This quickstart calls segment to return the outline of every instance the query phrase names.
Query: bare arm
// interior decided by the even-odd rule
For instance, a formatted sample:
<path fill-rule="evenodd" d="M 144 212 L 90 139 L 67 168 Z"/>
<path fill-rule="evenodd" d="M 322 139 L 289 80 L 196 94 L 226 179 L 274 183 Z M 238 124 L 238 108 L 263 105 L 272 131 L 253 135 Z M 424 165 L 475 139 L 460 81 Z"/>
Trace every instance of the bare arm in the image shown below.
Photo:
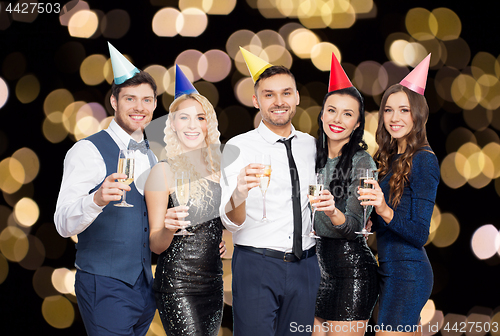
<path fill-rule="evenodd" d="M 167 174 L 169 174 L 168 164 L 164 163 L 159 163 L 152 169 L 145 186 L 145 197 L 148 210 L 150 237 L 150 248 L 153 253 L 160 254 L 169 247 L 173 238 L 175 231 L 190 223 L 182 220 L 188 215 L 187 210 L 189 209 L 186 205 L 168 209 L 169 192 Z"/>

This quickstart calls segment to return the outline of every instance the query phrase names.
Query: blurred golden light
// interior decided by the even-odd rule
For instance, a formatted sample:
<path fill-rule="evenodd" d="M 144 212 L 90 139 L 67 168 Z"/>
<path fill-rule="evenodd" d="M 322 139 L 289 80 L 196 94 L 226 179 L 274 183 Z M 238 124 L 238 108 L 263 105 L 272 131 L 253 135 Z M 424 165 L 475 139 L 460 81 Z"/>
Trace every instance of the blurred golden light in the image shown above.
<path fill-rule="evenodd" d="M 490 325 L 492 326 L 497 325 L 497 326 L 500 325 L 500 312 L 497 312 L 492 316 Z M 500 336 L 500 328 L 491 328 L 490 331 L 489 330 L 491 336 Z"/>
<path fill-rule="evenodd" d="M 251 107 L 253 107 L 253 101 L 252 97 L 254 93 L 254 85 L 253 81 L 250 77 L 246 77 L 239 80 L 234 87 L 235 95 L 239 102 L 244 105 Z"/>
<path fill-rule="evenodd" d="M 195 8 L 200 10 L 206 13 L 208 9 L 203 6 L 207 6 L 207 3 L 210 7 L 211 5 L 208 1 L 200 0 L 179 0 L 178 8 L 182 11 L 189 8 Z M 211 3 L 214 0 L 210 0 Z"/>
<path fill-rule="evenodd" d="M 333 29 L 346 29 L 351 27 L 356 21 L 356 13 L 351 3 L 347 0 L 333 0 L 333 8 L 331 22 L 327 25 Z"/>
<path fill-rule="evenodd" d="M 49 118 L 44 120 L 42 127 L 42 131 L 46 139 L 52 143 L 58 143 L 64 140 L 68 136 L 68 131 L 61 122 L 54 122 Z M 50 115 L 54 115 L 60 112 L 55 112 Z M 61 117 L 62 122 L 62 113 L 60 113 Z"/>
<path fill-rule="evenodd" d="M 76 101 L 72 103 L 71 103 L 64 109 L 63 114 L 63 124 L 67 131 L 73 134 L 74 133 L 77 121 L 77 113 L 81 107 L 85 105 L 87 103 L 83 101 Z"/>
<path fill-rule="evenodd" d="M 296 113 L 294 116 L 292 120 L 292 122 L 296 129 L 305 133 L 309 132 L 312 126 L 312 122 L 311 118 L 306 110 L 299 106 L 298 105 L 296 109 Z"/>
<path fill-rule="evenodd" d="M 19 101 L 24 104 L 30 103 L 36 99 L 40 91 L 40 84 L 37 78 L 33 75 L 29 74 L 29 75 L 24 76 L 17 82 L 16 87 L 16 95 Z"/>
<path fill-rule="evenodd" d="M 317 68 L 322 71 L 330 71 L 331 67 L 332 53 L 334 53 L 340 64 L 342 59 L 340 51 L 337 46 L 329 42 L 322 42 L 317 44 L 312 48 L 311 53 L 311 60 L 316 67 Z"/>
<path fill-rule="evenodd" d="M 287 49 L 291 49 L 289 38 L 290 36 L 295 30 L 305 28 L 300 24 L 295 22 L 291 22 L 284 25 L 280 28 L 278 32 L 282 37 L 285 42 L 286 46 Z"/>
<path fill-rule="evenodd" d="M 6 258 L 1 254 L 0 255 L 0 284 L 2 284 L 4 282 L 8 275 L 9 271 L 9 266 Z"/>
<path fill-rule="evenodd" d="M 31 182 L 37 175 L 39 171 L 39 162 L 38 157 L 35 152 L 30 149 L 26 147 L 23 147 L 12 154 L 12 158 L 20 162 L 23 166 L 25 174 L 23 184 Z"/>
<path fill-rule="evenodd" d="M 222 80 L 227 77 L 231 69 L 231 60 L 229 56 L 224 52 L 220 50 L 213 49 L 208 51 L 201 56 L 199 60 L 198 67 L 198 71 L 201 77 L 207 81 L 212 82 L 218 82 Z"/>
<path fill-rule="evenodd" d="M 244 48 L 247 46 L 252 45 L 258 42 L 261 46 L 260 38 L 254 39 L 256 34 L 249 30 L 238 30 L 230 35 L 226 43 L 226 50 L 228 54 L 231 58 L 235 59 L 240 52 L 239 46 Z"/>
<path fill-rule="evenodd" d="M 199 61 L 203 54 L 199 50 L 190 49 L 182 52 L 178 55 L 174 63 L 179 65 L 183 65 L 189 68 L 192 72 L 194 81 L 198 81 L 201 77 L 199 73 L 198 68 Z"/>
<path fill-rule="evenodd" d="M 102 129 L 106 129 L 110 126 L 109 125 L 114 118 L 114 116 L 108 116 L 100 122 L 99 128 L 102 130 Z"/>
<path fill-rule="evenodd" d="M 70 327 L 74 321 L 75 315 L 74 309 L 72 303 L 68 299 L 63 296 L 59 295 L 51 296 L 45 298 L 42 304 L 42 314 L 47 323 L 53 327 L 59 329 L 64 329 Z"/>
<path fill-rule="evenodd" d="M 176 22 L 176 26 L 178 31 L 181 36 L 196 37 L 200 35 L 205 31 L 207 27 L 208 21 L 207 15 L 202 11 L 198 9 L 194 8 L 187 8 L 181 12 L 181 15 L 177 17 Z"/>
<path fill-rule="evenodd" d="M 43 266 L 36 270 L 33 276 L 33 288 L 38 296 L 42 298 L 46 298 L 46 297 L 59 294 L 54 288 L 51 281 L 51 277 L 53 272 L 53 267 Z"/>
<path fill-rule="evenodd" d="M 457 314 L 449 313 L 444 318 L 443 324 L 445 325 L 449 325 L 451 327 L 450 329 L 454 326 L 458 326 L 463 325 L 466 323 L 466 316 Z M 459 332 L 455 333 L 451 330 L 450 330 L 451 332 L 446 333 L 449 335 L 456 335 L 458 336 L 462 334 Z"/>
<path fill-rule="evenodd" d="M 469 75 L 461 74 L 455 78 L 451 87 L 451 92 L 454 102 L 459 106 L 464 109 L 468 109 L 470 110 L 477 106 L 478 102 L 477 94 L 481 92 L 481 87 L 477 83 L 475 79 Z"/>
<path fill-rule="evenodd" d="M 65 89 L 56 89 L 47 95 L 47 97 L 45 98 L 43 107 L 44 111 L 47 116 L 54 112 L 62 112 L 70 104 L 74 101 L 73 95 L 69 91 Z"/>
<path fill-rule="evenodd" d="M 7 84 L 4 79 L 0 77 L 0 109 L 4 106 L 8 99 L 9 95 L 9 90 Z"/>
<path fill-rule="evenodd" d="M 458 38 L 454 40 L 444 41 L 443 42 L 447 50 L 447 56 L 445 61 L 445 65 L 459 69 L 464 69 L 469 63 L 471 57 L 471 53 L 470 48 L 465 40 Z"/>
<path fill-rule="evenodd" d="M 204 8 L 209 7 L 207 14 L 214 15 L 229 15 L 234 9 L 236 5 L 237 0 L 227 0 L 223 1 L 209 0 L 203 0 L 203 4 Z"/>
<path fill-rule="evenodd" d="M 438 206 L 435 203 L 433 210 L 430 226 L 429 233 L 432 234 L 435 232 L 441 223 L 441 212 Z"/>
<path fill-rule="evenodd" d="M 77 141 L 84 138 L 96 133 L 101 130 L 99 121 L 94 117 L 92 116 L 87 116 L 78 120 L 72 133 L 74 134 L 75 138 Z"/>
<path fill-rule="evenodd" d="M 4 228 L 0 234 L 0 252 L 10 261 L 14 262 L 18 262 L 22 260 L 26 255 L 28 251 L 29 247 L 29 242 L 27 237 L 25 233 L 20 229 L 13 226 L 9 226 Z"/>
<path fill-rule="evenodd" d="M 35 270 L 39 268 L 43 263 L 45 259 L 45 249 L 43 244 L 37 237 L 32 235 L 28 235 L 29 247 L 27 254 L 19 263 L 23 268 L 30 270 Z"/>
<path fill-rule="evenodd" d="M 266 47 L 273 46 L 278 46 L 285 47 L 285 42 L 282 36 L 280 35 L 276 32 L 275 31 L 266 29 L 267 30 L 262 30 L 253 36 L 251 40 L 250 45 L 255 45 L 260 46 L 260 47 L 265 49 Z"/>
<path fill-rule="evenodd" d="M 428 54 L 427 50 L 419 43 L 415 43 L 411 42 L 413 43 L 408 43 L 405 47 L 403 53 L 406 64 L 407 64 L 413 67 L 417 66 Z"/>
<path fill-rule="evenodd" d="M 163 85 L 165 89 L 167 94 L 171 96 L 174 96 L 175 92 L 175 74 L 176 68 L 177 67 L 173 66 L 172 67 L 168 69 L 164 76 L 163 81 Z M 178 64 L 181 69 L 186 76 L 187 76 L 191 75 L 191 79 L 189 76 L 188 78 L 192 83 L 194 78 L 194 77 L 189 67 L 185 66 L 181 64 Z M 166 96 L 168 95 L 163 95 L 162 100 L 163 100 L 168 97 Z M 167 111 L 168 111 L 168 106 L 164 105 Z M 172 100 L 173 102 L 173 97 Z"/>
<path fill-rule="evenodd" d="M 466 325 L 471 326 L 469 325 L 482 326 L 481 331 L 478 332 L 477 328 L 467 328 L 465 331 L 465 335 L 469 336 L 473 336 L 486 335 L 487 333 L 483 328 L 487 326 L 485 325 L 490 325 L 491 319 L 489 315 L 473 313 L 469 315 L 468 314 L 466 321 Z M 493 328 L 496 329 L 498 328 Z"/>
<path fill-rule="evenodd" d="M 111 59 L 109 59 L 111 58 L 107 59 L 103 67 L 103 74 L 105 79 L 107 83 L 111 85 L 114 80 L 114 77 L 112 68 Z"/>
<path fill-rule="evenodd" d="M 61 10 L 59 17 L 60 24 L 63 26 L 68 26 L 69 21 L 74 14 L 81 10 L 89 10 L 90 8 L 87 2 L 80 0 L 72 0 L 65 4 Z"/>
<path fill-rule="evenodd" d="M 402 66 L 406 66 L 408 64 L 405 58 L 405 52 L 406 48 L 409 44 L 409 42 L 405 40 L 400 39 L 394 41 L 390 44 L 389 53 L 389 58 L 398 65 Z"/>
<path fill-rule="evenodd" d="M 278 65 L 282 65 L 288 68 L 292 67 L 292 61 L 293 63 L 292 57 L 288 50 L 284 47 L 280 45 L 272 45 L 264 48 L 262 54 L 266 54 L 268 58 L 270 64 Z"/>
<path fill-rule="evenodd" d="M 20 200 L 14 207 L 14 214 L 17 221 L 20 224 L 24 226 L 31 226 L 37 222 L 39 215 L 39 209 L 37 204 L 30 198 L 25 197 Z"/>
<path fill-rule="evenodd" d="M 478 176 L 481 172 L 484 165 L 484 156 L 479 157 L 475 155 L 482 152 L 478 145 L 474 143 L 468 142 L 463 145 L 458 149 L 457 153 L 459 153 L 466 157 L 468 161 L 468 165 L 464 165 L 464 167 L 460 174 L 469 179 Z M 457 170 L 458 168 L 460 172 L 460 167 L 458 162 L 456 162 Z"/>
<path fill-rule="evenodd" d="M 80 75 L 84 83 L 88 85 L 97 85 L 103 82 L 105 78 L 104 77 L 103 67 L 107 60 L 105 56 L 99 54 L 95 54 L 87 57 L 82 63 L 80 67 Z"/>
<path fill-rule="evenodd" d="M 477 80 L 484 74 L 490 74 L 495 78 L 496 73 L 495 69 L 499 66 L 499 62 L 492 54 L 485 52 L 478 52 L 474 57 L 471 62 L 471 70 L 473 75 Z"/>
<path fill-rule="evenodd" d="M 500 239 L 498 238 L 499 232 L 492 224 L 488 224 L 480 227 L 475 231 L 472 237 L 471 243 L 471 247 L 474 254 L 478 259 L 484 260 L 490 258 L 496 254 L 500 247 L 498 244 L 500 243 Z"/>
<path fill-rule="evenodd" d="M 66 268 L 58 268 L 53 271 L 51 278 L 52 284 L 56 290 L 62 294 L 69 294 L 74 293 L 74 289 L 75 273 L 70 270 Z"/>
<path fill-rule="evenodd" d="M 316 34 L 309 30 L 304 28 L 298 29 L 291 33 L 289 37 L 289 43 L 293 52 L 300 58 L 311 58 L 311 52 L 314 46 L 320 42 L 320 41 Z"/>
<path fill-rule="evenodd" d="M 353 8 L 357 14 L 364 14 L 369 13 L 373 10 L 374 6 L 373 0 L 351 0 L 351 4 Z"/>
<path fill-rule="evenodd" d="M 491 161 L 493 165 L 493 170 L 492 172 L 483 170 L 483 174 L 487 176 L 488 178 L 493 179 L 500 177 L 500 144 L 499 144 L 495 142 L 492 142 L 483 147 L 482 151 Z"/>
<path fill-rule="evenodd" d="M 418 41 L 427 40 L 434 38 L 434 34 L 431 30 L 431 26 L 436 26 L 437 24 L 436 18 L 434 16 L 431 12 L 424 8 L 417 7 L 410 9 L 406 15 L 405 22 L 406 28 L 409 34 Z"/>
<path fill-rule="evenodd" d="M 153 320 L 146 335 L 149 336 L 166 336 L 160 316 L 158 310 L 156 310 Z"/>
<path fill-rule="evenodd" d="M 287 16 L 282 13 L 281 14 L 280 8 L 281 9 L 279 5 L 280 3 L 273 0 L 256 0 L 256 6 L 263 17 L 267 19 L 278 18 L 283 18 Z"/>
<path fill-rule="evenodd" d="M 421 324 L 424 325 L 430 322 L 432 319 L 436 311 L 436 308 L 433 300 L 428 300 L 422 309 L 420 316 L 421 320 Z"/>
<path fill-rule="evenodd" d="M 144 71 L 150 74 L 153 78 L 157 84 L 157 95 L 161 95 L 165 92 L 165 88 L 163 84 L 163 80 L 166 72 L 167 72 L 167 70 L 164 66 L 158 65 L 151 65 L 144 69 Z"/>
<path fill-rule="evenodd" d="M 332 12 L 331 7 L 327 4 L 320 1 L 302 1 L 298 7 L 297 13 L 300 21 L 304 26 L 310 29 L 320 29 L 325 28 L 331 23 L 332 17 Z"/>
<path fill-rule="evenodd" d="M 231 232 L 230 232 L 227 230 L 223 230 L 223 235 L 222 239 L 226 242 L 226 248 L 227 250 L 225 255 L 223 259 L 232 259 L 233 254 L 234 250 L 233 238 Z M 226 272 L 223 273 L 226 274 Z"/>
<path fill-rule="evenodd" d="M 8 55 L 4 59 L 2 67 L 2 71 L 6 79 L 11 80 L 16 80 L 20 78 L 24 73 L 26 69 L 26 59 L 24 55 L 20 52 L 13 52 Z"/>
<path fill-rule="evenodd" d="M 24 182 L 25 178 L 25 174 L 23 166 L 17 159 L 13 158 L 6 158 L 0 162 L 0 189 L 7 193 L 12 194 L 19 190 Z"/>
<path fill-rule="evenodd" d="M 68 23 L 68 28 L 69 34 L 73 37 L 84 38 L 88 38 L 92 36 L 96 31 L 99 24 L 99 20 L 97 15 L 94 11 L 88 10 L 81 10 L 72 15 Z"/>
<path fill-rule="evenodd" d="M 153 18 L 152 23 L 152 27 L 153 31 L 157 36 L 164 37 L 172 37 L 178 34 L 179 32 L 178 28 L 176 23 L 179 17 L 181 17 L 181 13 L 177 9 L 173 8 L 163 8 L 156 13 Z"/>
<path fill-rule="evenodd" d="M 453 214 L 449 213 L 442 213 L 440 223 L 435 232 L 432 242 L 436 247 L 442 248 L 447 247 L 453 244 L 457 239 L 459 235 L 460 231 L 460 226 L 457 219 Z"/>
<path fill-rule="evenodd" d="M 107 113 L 105 109 L 101 104 L 94 102 L 90 103 L 88 103 L 84 105 L 79 109 L 77 113 L 76 118 L 78 120 L 82 119 L 83 117 L 92 116 L 100 122 L 106 118 L 107 117 Z"/>
<path fill-rule="evenodd" d="M 477 140 L 475 136 L 471 131 L 466 128 L 462 127 L 458 127 L 451 132 L 448 136 L 446 142 L 446 149 L 449 154 L 456 151 L 464 144 L 469 142 L 477 145 Z"/>
<path fill-rule="evenodd" d="M 355 71 L 355 74 L 353 79 L 357 88 L 362 92 L 366 94 L 372 95 L 376 95 L 382 93 L 387 86 L 388 77 L 386 72 L 384 68 L 378 63 L 374 61 L 366 61 L 359 64 Z"/>
<path fill-rule="evenodd" d="M 130 15 L 125 10 L 119 9 L 115 9 L 110 11 L 102 18 L 101 25 L 101 31 L 104 37 L 108 38 L 119 39 L 123 37 L 128 31 L 130 27 Z"/>
<path fill-rule="evenodd" d="M 437 38 L 438 38 L 444 41 L 457 39 L 460 35 L 462 29 L 462 25 L 460 19 L 457 14 L 453 11 L 447 8 L 442 7 L 433 10 L 432 12 L 438 24 L 438 28 L 435 34 Z"/>
<path fill-rule="evenodd" d="M 441 178 L 446 185 L 452 189 L 456 189 L 462 187 L 467 181 L 470 174 L 470 165 L 468 159 L 463 155 L 459 153 L 451 153 L 445 157 L 441 164 Z"/>
<path fill-rule="evenodd" d="M 493 118 L 493 112 L 484 108 L 478 104 L 476 107 L 470 110 L 464 110 L 463 113 L 464 120 L 469 127 L 475 130 L 483 130 L 487 128 L 491 122 Z"/>
<path fill-rule="evenodd" d="M 202 81 L 200 81 L 196 83 L 195 87 L 199 93 L 207 98 L 215 108 L 217 105 L 219 101 L 219 94 L 218 90 L 216 86 L 210 82 Z"/>

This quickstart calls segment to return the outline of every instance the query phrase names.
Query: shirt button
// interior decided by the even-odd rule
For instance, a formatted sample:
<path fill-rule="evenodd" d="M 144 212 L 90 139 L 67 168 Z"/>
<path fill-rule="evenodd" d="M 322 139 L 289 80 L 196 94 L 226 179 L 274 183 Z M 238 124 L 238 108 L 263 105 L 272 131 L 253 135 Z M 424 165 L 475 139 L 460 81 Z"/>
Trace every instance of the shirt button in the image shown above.
<path fill-rule="evenodd" d="M 144 212 L 144 216 L 148 215 L 146 214 L 148 213 Z"/>
<path fill-rule="evenodd" d="M 143 247 L 146 247 L 146 243 L 145 244 L 144 242 Z"/>
<path fill-rule="evenodd" d="M 147 232 L 147 228 L 144 228 L 144 231 Z"/>
<path fill-rule="evenodd" d="M 143 261 L 146 262 L 146 260 L 147 259 L 143 258 Z"/>

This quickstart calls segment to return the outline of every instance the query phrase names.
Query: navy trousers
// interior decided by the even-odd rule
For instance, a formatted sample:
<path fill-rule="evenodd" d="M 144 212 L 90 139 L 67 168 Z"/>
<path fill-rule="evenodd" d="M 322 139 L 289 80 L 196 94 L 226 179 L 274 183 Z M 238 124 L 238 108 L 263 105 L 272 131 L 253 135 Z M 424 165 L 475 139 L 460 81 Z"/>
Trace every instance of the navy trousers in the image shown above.
<path fill-rule="evenodd" d="M 309 335 L 312 333 L 304 331 L 313 325 L 317 291 L 320 281 L 320 272 L 316 255 L 296 262 L 286 262 L 280 259 L 264 256 L 235 246 L 232 262 L 232 268 L 233 280 L 232 284 L 233 300 L 234 336 L 257 336 Z"/>
<path fill-rule="evenodd" d="M 77 269 L 75 287 L 80 312 L 88 335 L 93 336 L 111 335 L 116 336 L 145 336 L 155 315 L 156 306 L 152 284 L 152 279 L 148 281 L 143 271 L 133 286 L 113 278 L 91 274 Z"/>

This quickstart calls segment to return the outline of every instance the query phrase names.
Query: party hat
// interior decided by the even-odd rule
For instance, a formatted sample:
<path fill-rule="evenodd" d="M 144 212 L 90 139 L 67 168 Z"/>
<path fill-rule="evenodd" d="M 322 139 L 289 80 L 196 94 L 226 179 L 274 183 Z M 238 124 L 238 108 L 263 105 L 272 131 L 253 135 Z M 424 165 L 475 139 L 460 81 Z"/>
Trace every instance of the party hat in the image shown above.
<path fill-rule="evenodd" d="M 334 91 L 346 88 L 353 86 L 351 82 L 336 57 L 334 53 L 332 53 L 331 69 L 330 74 L 329 85 L 328 92 Z"/>
<path fill-rule="evenodd" d="M 415 92 L 421 94 L 419 95 L 424 95 L 430 61 L 431 54 L 430 54 L 416 66 L 400 83 L 402 85 Z"/>
<path fill-rule="evenodd" d="M 251 53 L 245 49 L 240 46 L 240 49 L 252 78 L 254 83 L 258 80 L 259 76 L 268 68 L 272 66 L 272 65 L 255 55 Z"/>
<path fill-rule="evenodd" d="M 199 94 L 199 93 L 194 87 L 187 77 L 185 75 L 177 64 L 176 65 L 175 90 L 175 95 L 174 99 L 176 99 L 181 96 L 181 95 L 186 94 L 194 93 Z"/>
<path fill-rule="evenodd" d="M 112 45 L 108 42 L 109 51 L 113 70 L 114 77 L 114 81 L 117 86 L 123 83 L 127 80 L 133 77 L 135 74 L 141 72 L 129 61 Z"/>

